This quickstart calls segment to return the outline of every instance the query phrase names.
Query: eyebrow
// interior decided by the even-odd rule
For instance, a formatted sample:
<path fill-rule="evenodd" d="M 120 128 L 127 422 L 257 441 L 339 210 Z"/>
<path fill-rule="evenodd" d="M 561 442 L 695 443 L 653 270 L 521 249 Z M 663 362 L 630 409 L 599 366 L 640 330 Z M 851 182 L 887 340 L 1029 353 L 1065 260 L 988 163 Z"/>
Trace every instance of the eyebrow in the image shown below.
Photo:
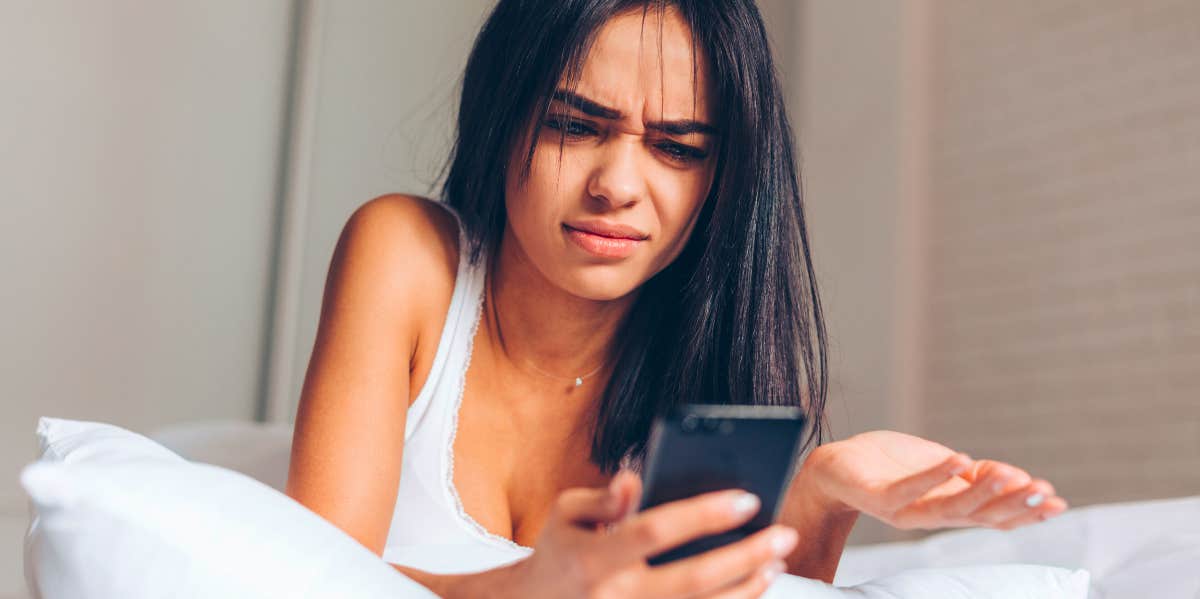
<path fill-rule="evenodd" d="M 590 116 L 612 120 L 623 118 L 623 113 L 616 109 L 602 105 L 585 97 L 560 88 L 553 93 L 552 99 L 562 102 Z M 717 129 L 711 125 L 700 121 L 688 119 L 646 122 L 645 127 L 678 136 L 696 133 L 711 135 L 717 135 Z"/>

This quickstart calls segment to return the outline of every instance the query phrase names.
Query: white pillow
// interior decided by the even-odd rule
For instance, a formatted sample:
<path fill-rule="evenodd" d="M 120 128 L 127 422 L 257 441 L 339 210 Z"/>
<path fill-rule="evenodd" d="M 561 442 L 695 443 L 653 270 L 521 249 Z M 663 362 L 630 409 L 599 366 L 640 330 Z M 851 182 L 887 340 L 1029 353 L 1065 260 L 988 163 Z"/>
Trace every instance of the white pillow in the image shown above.
<path fill-rule="evenodd" d="M 279 491 L 242 474 L 212 465 L 190 462 L 144 436 L 104 423 L 40 418 L 37 432 L 43 451 L 42 459 L 21 471 L 21 482 L 32 500 L 33 516 L 26 539 L 26 578 L 32 592 L 40 599 L 110 599 L 263 597 L 386 599 L 436 596 L 403 575 L 340 530 Z M 934 597 L 1085 599 L 1089 573 L 1050 567 L 1016 564 L 913 570 L 847 588 L 783 574 L 764 596 L 775 599 L 911 599 Z"/>
<path fill-rule="evenodd" d="M 45 417 L 40 417 L 38 423 L 36 435 L 41 451 L 41 460 L 66 463 L 118 463 L 136 460 L 161 460 L 177 462 L 185 462 L 182 457 L 143 435 L 107 423 L 70 420 Z"/>
<path fill-rule="evenodd" d="M 242 474 L 207 464 L 189 462 L 143 436 L 107 424 L 44 418 L 37 424 L 43 458 L 21 470 L 21 483 L 31 499 L 31 522 L 25 540 L 25 576 L 31 592 L 40 599 L 151 599 L 172 598 L 225 599 L 234 597 L 329 598 L 436 597 L 424 587 L 407 578 L 349 536 L 286 495 Z"/>

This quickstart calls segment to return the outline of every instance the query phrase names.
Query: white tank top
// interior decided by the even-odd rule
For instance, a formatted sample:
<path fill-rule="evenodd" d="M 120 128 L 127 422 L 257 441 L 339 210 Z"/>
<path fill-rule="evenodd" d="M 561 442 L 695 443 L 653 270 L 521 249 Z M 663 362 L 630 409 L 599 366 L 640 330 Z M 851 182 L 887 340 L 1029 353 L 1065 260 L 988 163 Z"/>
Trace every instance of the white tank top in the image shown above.
<path fill-rule="evenodd" d="M 453 215 L 458 226 L 459 257 L 454 289 L 431 369 L 426 381 L 407 413 L 401 477 L 396 505 L 382 557 L 384 561 L 436 573 L 459 573 L 489 569 L 527 557 L 533 550 L 490 532 L 466 513 L 453 483 L 453 443 L 466 372 L 476 331 L 480 322 L 487 260 L 486 251 L 477 264 L 471 265 L 468 258 L 467 237 L 458 214 L 450 205 L 438 202 Z"/>

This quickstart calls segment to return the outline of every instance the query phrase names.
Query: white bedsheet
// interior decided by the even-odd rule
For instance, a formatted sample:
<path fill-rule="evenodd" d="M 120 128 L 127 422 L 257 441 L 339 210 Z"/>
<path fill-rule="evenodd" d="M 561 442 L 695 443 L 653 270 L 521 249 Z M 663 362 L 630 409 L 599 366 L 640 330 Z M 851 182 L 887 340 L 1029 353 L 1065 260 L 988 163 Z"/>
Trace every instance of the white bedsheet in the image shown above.
<path fill-rule="evenodd" d="M 916 542 L 883 544 L 847 548 L 834 583 L 848 585 L 916 567 L 940 567 L 1009 562 L 1033 563 L 1090 570 L 1092 578 L 1090 599 L 1157 598 L 1200 598 L 1200 495 L 1182 498 L 1099 505 L 1073 509 L 1049 521 L 1011 531 L 976 529 L 943 532 Z"/>

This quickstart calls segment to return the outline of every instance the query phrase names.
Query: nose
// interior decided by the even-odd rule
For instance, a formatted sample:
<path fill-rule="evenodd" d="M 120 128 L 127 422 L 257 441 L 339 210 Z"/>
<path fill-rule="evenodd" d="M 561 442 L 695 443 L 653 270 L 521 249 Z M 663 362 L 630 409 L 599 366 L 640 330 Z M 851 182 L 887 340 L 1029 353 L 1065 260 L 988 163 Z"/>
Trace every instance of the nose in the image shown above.
<path fill-rule="evenodd" d="M 587 191 L 591 197 L 606 204 L 610 208 L 620 208 L 634 205 L 645 196 L 645 180 L 638 163 L 638 153 L 640 145 L 636 140 L 613 140 L 606 144 L 606 148 L 599 156 L 599 161 L 593 170 L 588 182 Z"/>

